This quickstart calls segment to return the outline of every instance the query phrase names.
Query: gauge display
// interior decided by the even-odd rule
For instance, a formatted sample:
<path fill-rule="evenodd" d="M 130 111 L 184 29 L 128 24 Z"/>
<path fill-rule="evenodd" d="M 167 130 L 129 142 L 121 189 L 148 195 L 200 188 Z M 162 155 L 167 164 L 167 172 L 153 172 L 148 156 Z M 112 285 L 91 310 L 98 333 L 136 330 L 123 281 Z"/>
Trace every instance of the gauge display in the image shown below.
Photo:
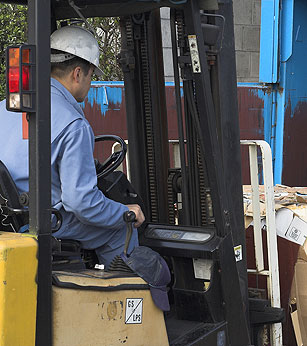
<path fill-rule="evenodd" d="M 145 234 L 147 238 L 158 239 L 162 240 L 175 241 L 183 241 L 192 242 L 203 243 L 207 241 L 212 238 L 213 234 L 212 232 L 205 232 L 189 231 L 174 229 L 155 228 L 151 228 L 146 230 Z"/>

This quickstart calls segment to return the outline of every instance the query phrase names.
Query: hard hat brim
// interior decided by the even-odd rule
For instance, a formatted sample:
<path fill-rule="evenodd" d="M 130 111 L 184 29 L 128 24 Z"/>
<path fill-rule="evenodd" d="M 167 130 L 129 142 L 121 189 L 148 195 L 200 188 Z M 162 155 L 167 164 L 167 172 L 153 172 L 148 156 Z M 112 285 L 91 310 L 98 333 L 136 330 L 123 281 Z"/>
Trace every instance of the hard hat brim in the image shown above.
<path fill-rule="evenodd" d="M 102 76 L 103 75 L 103 71 L 98 67 L 95 67 L 94 72 L 96 75 L 97 76 Z"/>

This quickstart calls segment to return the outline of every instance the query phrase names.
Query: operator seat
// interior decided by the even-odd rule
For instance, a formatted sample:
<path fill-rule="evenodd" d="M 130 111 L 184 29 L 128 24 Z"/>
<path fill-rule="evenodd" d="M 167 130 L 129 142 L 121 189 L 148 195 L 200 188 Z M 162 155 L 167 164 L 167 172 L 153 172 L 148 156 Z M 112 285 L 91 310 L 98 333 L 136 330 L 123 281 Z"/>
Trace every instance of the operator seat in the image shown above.
<path fill-rule="evenodd" d="M 19 194 L 17 187 L 12 177 L 4 163 L 0 159 L 0 231 L 13 232 L 26 232 L 28 229 L 29 218 L 28 203 L 28 194 L 26 193 Z M 63 240 L 52 237 L 52 252 L 54 265 L 58 268 L 58 264 L 61 263 L 61 269 L 72 266 L 76 267 L 75 269 L 85 268 L 84 264 L 81 260 L 84 256 L 89 263 L 96 260 L 90 250 L 86 250 L 81 254 L 82 250 L 79 242 L 74 240 Z M 57 231 L 61 227 L 62 219 L 60 212 L 57 210 L 52 208 L 52 212 L 57 218 L 56 224 L 52 231 L 53 232 Z"/>

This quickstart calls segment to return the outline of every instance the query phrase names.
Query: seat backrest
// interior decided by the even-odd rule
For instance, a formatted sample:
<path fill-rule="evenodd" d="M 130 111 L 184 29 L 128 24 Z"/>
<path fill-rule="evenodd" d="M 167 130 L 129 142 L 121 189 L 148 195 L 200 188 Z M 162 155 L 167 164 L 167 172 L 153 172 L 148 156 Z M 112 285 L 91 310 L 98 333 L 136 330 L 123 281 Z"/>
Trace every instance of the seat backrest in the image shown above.
<path fill-rule="evenodd" d="M 21 215 L 14 213 L 8 213 L 7 207 L 18 209 L 24 209 L 20 203 L 18 190 L 15 183 L 10 174 L 7 168 L 4 163 L 0 159 L 0 230 L 17 232 L 23 225 L 27 224 L 27 220 L 26 213 Z"/>

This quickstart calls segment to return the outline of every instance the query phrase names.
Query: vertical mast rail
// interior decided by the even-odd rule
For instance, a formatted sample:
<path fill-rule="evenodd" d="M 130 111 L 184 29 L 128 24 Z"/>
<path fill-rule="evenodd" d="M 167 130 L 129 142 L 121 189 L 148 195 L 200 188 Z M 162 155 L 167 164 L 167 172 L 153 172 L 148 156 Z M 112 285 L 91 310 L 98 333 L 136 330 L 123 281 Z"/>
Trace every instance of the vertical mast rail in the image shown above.
<path fill-rule="evenodd" d="M 38 239 L 39 251 L 38 256 L 39 260 L 37 277 L 38 285 L 37 317 L 36 330 L 36 346 L 52 346 L 51 295 L 51 276 L 52 272 L 51 261 L 51 179 L 50 118 L 50 5 L 50 0 L 28 0 L 28 13 L 29 43 L 34 44 L 36 48 L 36 112 L 29 113 L 29 188 L 30 202 L 29 206 L 30 222 L 30 232 L 37 235 Z"/>

